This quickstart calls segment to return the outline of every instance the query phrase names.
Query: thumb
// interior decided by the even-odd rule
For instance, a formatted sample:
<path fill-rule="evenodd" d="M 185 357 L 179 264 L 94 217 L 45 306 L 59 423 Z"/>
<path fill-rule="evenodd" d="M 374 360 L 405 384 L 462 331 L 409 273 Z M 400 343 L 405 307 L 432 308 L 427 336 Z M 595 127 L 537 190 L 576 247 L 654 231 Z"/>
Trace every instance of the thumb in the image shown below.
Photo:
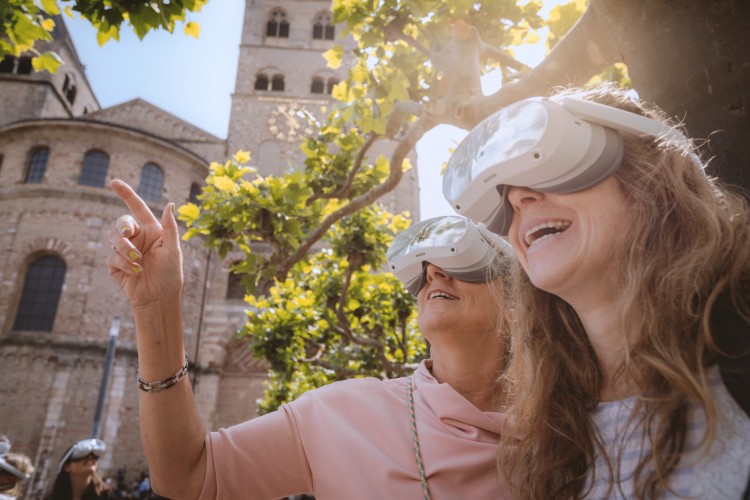
<path fill-rule="evenodd" d="M 162 230 L 162 238 L 166 246 L 170 249 L 174 249 L 179 247 L 179 234 L 176 220 L 174 215 L 175 209 L 174 203 L 168 203 L 164 208 L 161 220 Z"/>

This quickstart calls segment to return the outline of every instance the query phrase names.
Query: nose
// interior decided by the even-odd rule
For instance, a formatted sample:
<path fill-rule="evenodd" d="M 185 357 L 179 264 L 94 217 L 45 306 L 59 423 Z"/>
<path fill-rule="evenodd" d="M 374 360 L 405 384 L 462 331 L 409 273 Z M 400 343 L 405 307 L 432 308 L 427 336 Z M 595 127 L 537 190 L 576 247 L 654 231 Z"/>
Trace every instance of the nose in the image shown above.
<path fill-rule="evenodd" d="M 436 279 L 447 280 L 451 278 L 443 271 L 443 269 L 428 262 L 426 269 L 427 282 L 430 283 Z"/>
<path fill-rule="evenodd" d="M 544 196 L 544 194 L 526 187 L 512 186 L 508 192 L 508 200 L 516 213 L 523 207 L 531 203 L 541 200 Z"/>

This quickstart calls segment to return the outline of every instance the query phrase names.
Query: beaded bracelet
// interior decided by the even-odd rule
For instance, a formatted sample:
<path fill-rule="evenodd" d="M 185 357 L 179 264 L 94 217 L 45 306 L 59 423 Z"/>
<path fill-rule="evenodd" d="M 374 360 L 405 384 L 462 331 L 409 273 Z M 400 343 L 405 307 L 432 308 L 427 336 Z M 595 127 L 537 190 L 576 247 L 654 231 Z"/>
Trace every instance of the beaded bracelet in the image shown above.
<path fill-rule="evenodd" d="M 145 392 L 158 392 L 169 388 L 177 384 L 188 372 L 188 361 L 186 357 L 184 364 L 177 372 L 163 380 L 151 382 L 148 382 L 141 379 L 139 373 L 138 369 L 136 373 L 137 382 L 140 389 Z"/>

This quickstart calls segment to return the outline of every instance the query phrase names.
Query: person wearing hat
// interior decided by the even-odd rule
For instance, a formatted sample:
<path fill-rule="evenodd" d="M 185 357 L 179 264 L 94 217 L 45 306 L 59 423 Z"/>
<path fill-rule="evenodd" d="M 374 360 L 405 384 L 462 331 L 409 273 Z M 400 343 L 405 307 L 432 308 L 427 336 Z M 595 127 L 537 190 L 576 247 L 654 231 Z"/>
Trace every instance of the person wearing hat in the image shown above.
<path fill-rule="evenodd" d="M 98 439 L 86 439 L 77 442 L 68 448 L 61 458 L 58 467 L 58 472 L 47 500 L 88 500 L 107 499 L 110 495 L 110 488 L 98 474 L 97 469 L 99 460 L 106 450 L 106 444 Z"/>
<path fill-rule="evenodd" d="M 22 489 L 22 484 L 29 479 L 34 470 L 30 460 L 26 455 L 10 452 L 11 444 L 6 436 L 0 437 L 0 500 L 9 500 L 17 498 L 20 494 Z"/>

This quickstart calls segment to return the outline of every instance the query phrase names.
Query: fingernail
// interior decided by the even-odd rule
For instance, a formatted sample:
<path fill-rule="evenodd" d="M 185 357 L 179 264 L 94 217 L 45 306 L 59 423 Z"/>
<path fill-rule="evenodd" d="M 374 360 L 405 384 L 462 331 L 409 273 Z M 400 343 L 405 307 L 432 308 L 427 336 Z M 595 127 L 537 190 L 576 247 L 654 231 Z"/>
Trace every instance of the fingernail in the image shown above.
<path fill-rule="evenodd" d="M 176 216 L 176 210 L 175 205 L 174 203 L 170 203 L 170 209 L 173 216 Z"/>
<path fill-rule="evenodd" d="M 121 236 L 125 237 L 129 236 L 132 230 L 133 229 L 129 226 L 123 226 L 118 229 L 118 230 L 121 235 Z"/>
<path fill-rule="evenodd" d="M 141 257 L 140 253 L 134 250 L 131 250 L 128 254 L 132 261 L 133 260 L 137 260 Z"/>
<path fill-rule="evenodd" d="M 134 264 L 131 266 L 131 270 L 135 273 L 138 274 L 142 272 L 143 268 L 139 265 L 138 264 Z"/>

